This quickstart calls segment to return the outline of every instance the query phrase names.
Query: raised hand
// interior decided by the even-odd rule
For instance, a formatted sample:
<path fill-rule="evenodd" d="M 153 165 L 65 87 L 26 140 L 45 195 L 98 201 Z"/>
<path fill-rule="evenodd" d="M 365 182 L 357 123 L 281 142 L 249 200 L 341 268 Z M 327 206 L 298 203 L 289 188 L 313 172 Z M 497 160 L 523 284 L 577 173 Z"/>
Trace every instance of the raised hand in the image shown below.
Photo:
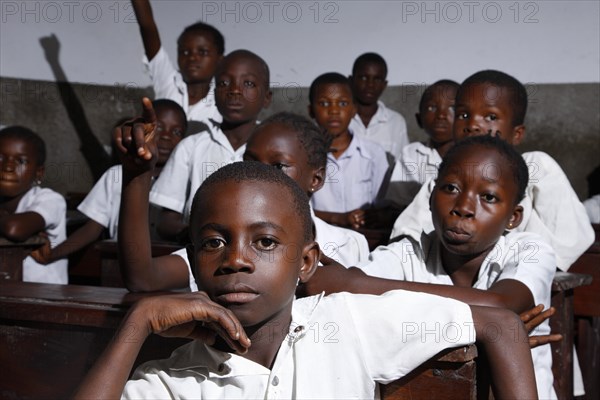
<path fill-rule="evenodd" d="M 122 163 L 124 171 L 141 173 L 149 171 L 153 169 L 157 160 L 157 149 L 155 141 L 157 122 L 156 115 L 151 102 L 147 97 L 142 98 L 143 115 L 116 128 L 113 133 L 113 138 Z"/>
<path fill-rule="evenodd" d="M 60 43 L 57 38 L 55 34 L 51 34 L 50 36 L 40 37 L 39 41 L 44 51 L 45 57 L 49 62 L 54 62 L 58 60 L 59 53 L 60 47 Z"/>

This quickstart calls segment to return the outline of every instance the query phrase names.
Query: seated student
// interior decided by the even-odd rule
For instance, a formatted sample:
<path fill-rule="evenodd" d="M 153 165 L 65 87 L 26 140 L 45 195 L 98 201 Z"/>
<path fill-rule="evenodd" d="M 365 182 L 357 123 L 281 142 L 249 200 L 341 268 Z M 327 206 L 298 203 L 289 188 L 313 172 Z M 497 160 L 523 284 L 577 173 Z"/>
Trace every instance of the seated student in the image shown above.
<path fill-rule="evenodd" d="M 44 141 L 35 133 L 29 129 L 19 126 L 10 126 L 0 130 L 0 236 L 13 241 L 23 241 L 32 236 L 44 231 L 53 247 L 65 240 L 66 234 L 66 202 L 62 195 L 50 189 L 40 187 L 44 172 L 44 165 L 46 157 L 46 149 Z M 60 260 L 47 265 L 40 265 L 29 255 L 23 261 L 23 281 L 62 284 L 68 284 L 67 260 Z"/>
<path fill-rule="evenodd" d="M 286 112 L 282 112 L 269 117 L 258 126 L 252 134 L 247 144 L 244 160 L 258 161 L 278 168 L 297 182 L 306 193 L 309 199 L 323 187 L 326 174 L 327 155 L 331 141 L 330 137 L 322 134 L 314 123 L 307 118 Z M 355 231 L 331 225 L 316 216 L 311 208 L 312 219 L 315 225 L 316 235 L 315 239 L 326 256 L 344 265 L 355 265 L 360 262 L 368 259 L 369 249 L 367 241 L 363 235 Z"/>
<path fill-rule="evenodd" d="M 565 272 L 575 260 L 590 246 L 594 239 L 594 233 L 588 219 L 584 208 L 559 165 L 548 154 L 538 151 L 522 153 L 528 166 L 530 178 L 525 197 L 521 203 L 523 210 L 523 222 L 511 232 L 531 232 L 539 234 L 553 249 L 556 255 L 556 266 Z M 475 73 L 463 82 L 457 94 L 454 126 L 453 129 L 455 142 L 471 136 L 492 134 L 499 136 L 510 144 L 515 146 L 521 143 L 525 134 L 524 118 L 527 106 L 527 94 L 523 85 L 511 76 L 499 71 L 487 70 Z M 400 215 L 394 224 L 390 239 L 395 240 L 400 237 L 409 236 L 418 240 L 423 232 L 427 233 L 433 230 L 429 205 L 429 199 L 433 184 L 433 180 L 423 185 L 413 201 Z"/>
<path fill-rule="evenodd" d="M 324 180 L 326 159 L 330 140 L 318 130 L 316 126 L 306 118 L 289 113 L 280 113 L 272 116 L 256 127 L 247 144 L 243 159 L 259 161 L 277 167 L 297 182 L 309 197 L 322 186 Z M 150 253 L 141 252 L 136 253 L 137 263 L 121 263 L 124 281 L 128 289 L 134 291 L 146 291 L 174 289 L 188 287 L 193 291 L 197 290 L 187 259 L 185 248 L 165 256 L 152 258 Z M 367 259 L 369 251 L 367 242 L 363 235 L 353 231 L 329 225 L 313 215 L 316 231 L 316 236 L 326 255 L 346 265 L 354 265 Z M 125 221 L 130 221 L 127 237 L 140 238 L 145 234 L 145 228 L 135 222 L 135 214 L 125 214 Z M 152 133 L 152 109 L 144 105 L 145 116 L 135 121 L 145 124 L 138 128 Z M 136 126 L 128 123 L 122 128 L 130 132 Z M 135 243 L 140 248 L 145 248 L 143 244 Z"/>
<path fill-rule="evenodd" d="M 418 124 L 429 137 L 427 143 L 415 142 L 411 143 L 403 148 L 400 156 L 396 161 L 390 181 L 386 198 L 400 207 L 404 207 L 411 202 L 423 184 L 431 178 L 435 179 L 442 158 L 453 144 L 452 132 L 453 128 L 455 99 L 459 84 L 450 80 L 440 80 L 431 85 L 424 91 L 419 104 L 419 112 L 415 115 Z"/>
<path fill-rule="evenodd" d="M 369 261 L 360 267 L 369 276 L 406 281 L 428 283 L 427 292 L 450 297 L 472 304 L 506 307 L 518 314 L 538 304 L 543 304 L 547 309 L 550 305 L 551 286 L 556 268 L 554 252 L 539 235 L 527 231 L 504 236 L 505 232 L 516 229 L 521 224 L 523 208 L 518 204 L 524 197 L 528 181 L 528 169 L 522 157 L 507 143 L 498 137 L 478 136 L 461 140 L 449 151 L 441 164 L 430 202 L 434 231 L 422 234 L 417 240 L 411 237 L 378 248 L 371 253 Z M 551 345 L 547 344 L 532 349 L 539 398 L 547 399 L 556 398 L 553 388 Z M 538 328 L 537 334 L 546 335 L 550 333 L 549 321 L 544 321 Z M 454 290 L 438 285 L 454 285 L 460 289 Z"/>
<path fill-rule="evenodd" d="M 187 136 L 175 149 L 152 190 L 150 198 L 153 204 L 164 208 L 158 228 L 159 233 L 163 238 L 171 240 L 187 236 L 183 233 L 187 226 L 194 193 L 206 177 L 224 165 L 242 159 L 246 142 L 256 125 L 258 115 L 262 109 L 269 106 L 272 94 L 269 88 L 269 68 L 265 61 L 257 55 L 247 50 L 237 50 L 226 56 L 219 65 L 215 78 L 217 86 L 215 96 L 217 107 L 224 121 L 220 124 L 214 123 L 206 134 Z"/>
<path fill-rule="evenodd" d="M 38 263 L 47 264 L 65 258 L 100 238 L 105 229 L 108 229 L 109 239 L 116 239 L 117 237 L 122 180 L 122 165 L 115 165 L 106 171 L 78 207 L 79 211 L 89 218 L 87 222 L 58 246 L 51 248 L 48 244 L 33 252 L 32 256 Z M 186 115 L 182 108 L 176 102 L 166 99 L 159 99 L 152 102 L 156 115 L 156 137 L 158 152 L 158 157 L 154 173 L 153 179 L 157 178 L 174 148 L 184 138 L 187 127 Z M 150 212 L 150 218 L 153 226 L 158 218 L 157 212 Z M 151 230 L 154 240 L 158 239 L 154 226 Z"/>
<path fill-rule="evenodd" d="M 525 334 L 515 315 L 507 310 L 473 306 L 441 297 L 394 290 L 383 296 L 341 294 L 327 297 L 317 296 L 295 300 L 297 283 L 308 281 L 317 267 L 320 252 L 314 238 L 307 196 L 293 180 L 274 168 L 253 161 L 226 165 L 206 179 L 199 189 L 193 202 L 190 227 L 191 241 L 188 252 L 201 292 L 148 297 L 133 305 L 115 337 L 81 385 L 74 398 L 212 398 L 375 398 L 377 382 L 387 383 L 403 376 L 445 348 L 480 341 L 490 359 L 496 398 L 537 398 L 528 343 L 506 334 L 490 337 L 483 332 L 491 324 Z M 128 196 L 148 189 L 154 152 L 145 142 L 142 129 L 134 129 L 133 137 L 123 137 L 132 161 L 125 161 L 122 213 L 135 212 L 135 207 L 147 210 L 148 200 L 136 204 L 128 201 Z M 131 368 L 144 341 L 152 333 L 197 339 L 175 351 L 169 359 L 149 362 L 139 367 L 127 383 Z M 313 339 L 309 328 L 333 322 L 340 333 L 333 342 Z M 453 327 L 451 335 L 439 335 L 436 340 L 426 340 L 436 326 Z M 403 335 L 406 321 L 424 328 L 412 336 Z M 126 258 L 134 262 L 136 250 L 128 246 Z M 119 242 L 130 240 L 125 234 L 119 234 Z"/>
<path fill-rule="evenodd" d="M 384 150 L 377 144 L 369 140 L 352 134 L 349 128 L 350 121 L 356 112 L 349 80 L 339 73 L 327 73 L 319 76 L 312 83 L 309 90 L 309 114 L 324 131 L 332 137 L 332 148 L 328 158 L 326 183 L 322 189 L 313 195 L 311 202 L 316 215 L 329 223 L 340 226 L 358 228 L 365 225 L 367 218 L 366 210 L 376 207 L 385 193 L 386 177 L 388 166 Z"/>
<path fill-rule="evenodd" d="M 149 0 L 132 0 L 132 4 L 140 29 L 146 56 L 144 62 L 147 66 L 153 83 L 155 98 L 167 98 L 176 102 L 185 110 L 187 117 L 191 122 L 189 127 L 190 133 L 196 133 L 201 131 L 211 124 L 211 120 L 221 123 L 221 117 L 215 105 L 213 76 L 224 53 L 224 39 L 221 33 L 213 26 L 200 22 L 191 25 L 185 28 L 178 38 L 177 45 L 179 72 L 174 68 L 162 44 Z"/>
<path fill-rule="evenodd" d="M 401 114 L 388 108 L 379 99 L 387 85 L 387 65 L 383 57 L 375 53 L 365 53 L 358 57 L 354 62 L 350 78 L 357 111 L 350 124 L 350 129 L 355 135 L 367 138 L 379 144 L 390 157 L 391 163 L 399 157 L 403 148 L 409 144 L 405 119 Z"/>

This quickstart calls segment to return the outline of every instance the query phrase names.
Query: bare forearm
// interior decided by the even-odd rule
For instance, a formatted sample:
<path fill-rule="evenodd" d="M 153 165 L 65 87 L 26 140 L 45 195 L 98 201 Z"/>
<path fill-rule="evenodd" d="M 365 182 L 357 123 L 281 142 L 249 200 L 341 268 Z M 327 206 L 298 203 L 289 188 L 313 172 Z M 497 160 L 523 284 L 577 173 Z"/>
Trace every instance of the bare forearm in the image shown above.
<path fill-rule="evenodd" d="M 95 241 L 98 240 L 104 229 L 105 228 L 94 220 L 89 220 L 63 242 L 54 248 L 52 250 L 49 258 L 48 263 L 68 257 L 69 255 L 78 251 Z"/>
<path fill-rule="evenodd" d="M 132 177 L 128 177 L 124 169 L 124 176 L 119 219 L 118 236 L 119 262 L 123 279 L 127 288 L 135 287 L 141 283 L 137 282 L 146 279 L 145 277 L 150 269 L 152 260 L 150 232 L 148 215 L 149 205 L 148 197 L 151 185 L 151 171 Z"/>
<path fill-rule="evenodd" d="M 537 399 L 537 393 L 533 363 L 527 334 L 522 323 L 517 315 L 506 309 L 498 308 L 472 306 L 471 309 L 477 337 L 477 342 L 486 353 L 491 374 L 495 399 Z"/>
<path fill-rule="evenodd" d="M 132 4 L 139 26 L 146 55 L 149 60 L 152 60 L 159 50 L 161 46 L 160 35 L 159 37 L 158 29 L 155 22 L 149 0 L 132 0 Z"/>
<path fill-rule="evenodd" d="M 4 237 L 12 241 L 21 242 L 45 229 L 45 222 L 42 216 L 35 212 L 26 212 L 24 213 L 6 215 L 0 218 L 0 236 Z"/>
<path fill-rule="evenodd" d="M 149 333 L 141 314 L 130 311 L 119 328 L 114 337 L 81 384 L 74 395 L 73 399 L 89 399 L 94 398 L 111 399 L 120 398 L 134 363 L 141 348 Z"/>

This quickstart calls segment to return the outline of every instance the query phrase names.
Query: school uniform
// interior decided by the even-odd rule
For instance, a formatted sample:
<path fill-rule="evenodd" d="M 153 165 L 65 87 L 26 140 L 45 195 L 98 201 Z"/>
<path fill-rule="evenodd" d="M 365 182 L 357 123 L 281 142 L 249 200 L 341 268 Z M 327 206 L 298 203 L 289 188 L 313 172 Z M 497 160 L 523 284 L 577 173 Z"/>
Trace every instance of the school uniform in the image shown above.
<path fill-rule="evenodd" d="M 544 152 L 535 151 L 521 154 L 529 168 L 529 183 L 526 189 L 525 197 L 520 204 L 523 208 L 523 219 L 520 225 L 510 232 L 533 232 L 541 236 L 545 242 L 551 245 L 556 255 L 556 266 L 563 271 L 567 271 L 573 262 L 579 258 L 589 247 L 593 243 L 594 233 L 587 216 L 586 211 L 570 184 L 568 179 L 556 161 Z M 413 200 L 395 221 L 390 240 L 403 236 L 409 236 L 416 240 L 420 238 L 422 232 L 430 232 L 434 230 L 429 203 L 429 199 L 435 182 L 431 180 L 424 184 Z"/>
<path fill-rule="evenodd" d="M 543 304 L 545 309 L 550 307 L 551 287 L 556 268 L 554 251 L 539 235 L 528 232 L 518 232 L 506 236 L 501 236 L 491 252 L 486 257 L 482 263 L 475 282 L 472 287 L 476 289 L 486 290 L 499 281 L 506 279 L 516 280 L 522 283 L 531 291 L 535 305 Z M 435 232 L 427 234 L 423 233 L 419 239 L 407 238 L 376 249 L 370 254 L 369 261 L 359 267 L 369 275 L 389 279 L 435 284 L 454 285 L 442 264 L 441 257 L 442 246 Z M 534 364 L 538 394 L 540 399 L 557 399 L 553 388 L 552 355 L 550 343 L 531 349 Z M 550 335 L 549 321 L 546 320 L 534 330 L 533 335 Z"/>
<path fill-rule="evenodd" d="M 430 179 L 437 177 L 438 169 L 442 159 L 437 150 L 426 145 L 420 142 L 414 142 L 409 144 L 402 149 L 400 157 L 396 160 L 386 195 L 386 199 L 398 205 L 403 206 L 408 205 L 413 199 L 420 189 L 422 185 Z"/>
<path fill-rule="evenodd" d="M 385 157 L 385 151 L 376 143 L 358 136 L 353 135 L 349 146 L 337 160 L 330 152 L 327 158 L 326 180 L 324 185 L 318 192 L 314 193 L 311 199 L 311 205 L 316 211 L 335 212 L 346 212 L 361 208 L 370 206 L 383 197 L 381 193 L 388 168 L 388 164 Z"/>
<path fill-rule="evenodd" d="M 209 91 L 206 97 L 195 104 L 190 105 L 189 101 L 187 85 L 183 80 L 181 73 L 175 69 L 166 51 L 161 47 L 155 56 L 150 61 L 144 55 L 143 62 L 149 73 L 153 84 L 155 99 L 159 99 L 163 98 L 173 100 L 183 108 L 186 113 L 188 121 L 199 121 L 209 126 L 209 120 L 221 122 L 222 118 L 216 107 L 214 92 L 214 80 L 211 82 Z M 200 131 L 192 129 L 194 133 Z"/>
<path fill-rule="evenodd" d="M 15 211 L 15 214 L 30 212 L 38 213 L 44 219 L 45 225 L 44 232 L 48 234 L 48 239 L 52 248 L 63 242 L 66 238 L 66 201 L 62 195 L 48 188 L 42 188 L 38 186 L 34 186 L 26 192 L 20 200 Z M 50 283 L 57 284 L 68 284 L 68 259 L 63 259 L 44 265 L 37 263 L 31 256 L 27 256 L 23 261 L 23 281 L 28 282 Z"/>
<path fill-rule="evenodd" d="M 584 201 L 583 203 L 589 218 L 590 222 L 594 224 L 600 224 L 600 193 Z"/>
<path fill-rule="evenodd" d="M 385 106 L 381 100 L 377 102 L 378 107 L 376 112 L 371 119 L 367 127 L 364 124 L 358 113 L 352 118 L 349 128 L 354 134 L 371 140 L 379 144 L 386 152 L 392 156 L 394 160 L 398 159 L 403 148 L 409 144 L 405 119 L 401 114 Z"/>
<path fill-rule="evenodd" d="M 474 343 L 475 335 L 470 308 L 464 303 L 432 295 L 402 291 L 391 291 L 381 296 L 361 295 L 342 293 L 326 296 L 320 295 L 294 300 L 292 318 L 287 337 L 281 344 L 271 370 L 233 353 L 221 352 L 199 341 L 194 341 L 176 350 L 169 359 L 149 362 L 139 367 L 125 387 L 123 398 L 163 399 L 168 398 L 219 398 L 244 399 L 273 398 L 292 399 L 374 398 L 378 393 L 376 383 L 386 384 L 403 376 L 444 349 Z M 399 304 L 410 304 L 410 307 L 398 307 Z M 436 340 L 431 340 L 437 329 Z"/>
<path fill-rule="evenodd" d="M 241 161 L 246 148 L 246 143 L 235 150 L 217 123 L 211 120 L 211 130 L 186 137 L 178 143 L 161 172 L 150 193 L 150 202 L 158 206 L 170 209 L 183 214 L 184 220 L 188 222 L 194 195 L 204 180 L 211 174 L 223 166 L 237 161 Z"/>

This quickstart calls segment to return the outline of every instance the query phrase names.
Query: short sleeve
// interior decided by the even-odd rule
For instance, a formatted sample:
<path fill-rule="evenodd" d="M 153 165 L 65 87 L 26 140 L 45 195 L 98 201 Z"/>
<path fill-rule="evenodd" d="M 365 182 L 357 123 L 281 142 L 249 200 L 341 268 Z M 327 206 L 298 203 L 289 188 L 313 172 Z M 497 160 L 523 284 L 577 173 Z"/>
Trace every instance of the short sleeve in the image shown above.
<path fill-rule="evenodd" d="M 63 196 L 58 193 L 48 189 L 40 189 L 32 199 L 25 211 L 38 213 L 44 219 L 46 230 L 53 230 L 63 225 L 66 218 L 66 202 Z"/>
<path fill-rule="evenodd" d="M 78 207 L 78 210 L 104 227 L 108 228 L 116 217 L 112 215 L 114 207 L 113 205 L 116 185 L 122 185 L 122 170 L 120 165 L 109 168 L 99 179 L 85 198 Z M 116 200 L 121 201 L 120 198 Z"/>
<path fill-rule="evenodd" d="M 143 62 L 150 75 L 153 85 L 155 96 L 155 98 L 173 98 L 172 93 L 175 89 L 175 80 L 174 78 L 177 73 L 165 49 L 161 45 L 161 47 L 155 56 L 149 61 L 144 55 Z"/>

